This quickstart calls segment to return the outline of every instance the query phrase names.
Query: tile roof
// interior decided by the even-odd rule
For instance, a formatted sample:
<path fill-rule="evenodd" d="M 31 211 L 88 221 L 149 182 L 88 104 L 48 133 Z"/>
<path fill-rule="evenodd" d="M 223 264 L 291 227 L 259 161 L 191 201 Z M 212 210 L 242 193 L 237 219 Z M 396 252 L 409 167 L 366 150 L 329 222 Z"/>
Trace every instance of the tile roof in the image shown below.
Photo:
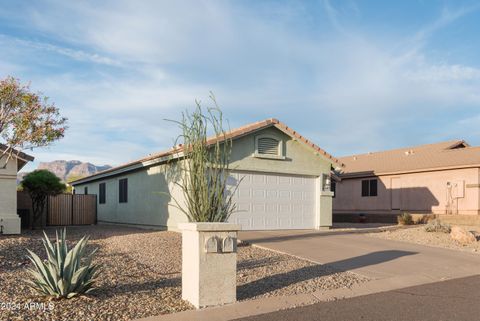
<path fill-rule="evenodd" d="M 480 147 L 472 147 L 462 140 L 454 140 L 439 143 L 402 148 L 391 150 L 348 156 L 339 158 L 340 161 L 346 165 L 340 177 L 357 177 L 383 174 L 413 172 L 465 167 L 480 167 Z"/>
<path fill-rule="evenodd" d="M 33 161 L 34 159 L 34 157 L 23 152 L 17 151 L 19 150 L 14 149 L 12 155 L 16 157 L 25 161 Z M 0 152 L 2 152 L 2 153 L 9 148 L 7 145 L 0 143 Z"/>
<path fill-rule="evenodd" d="M 337 164 L 338 168 L 344 166 L 340 161 L 312 142 L 304 137 L 294 130 L 290 128 L 285 124 L 274 118 L 264 120 L 249 124 L 229 131 L 226 135 L 226 139 L 236 139 L 262 129 L 269 127 L 275 127 L 293 138 L 295 138 L 314 150 L 318 154 L 326 158 L 334 164 Z M 120 170 L 135 166 L 142 167 L 144 163 L 159 159 L 171 157 L 182 152 L 182 146 L 152 154 L 147 156 L 98 173 L 92 175 L 70 183 L 74 185 L 82 183 L 98 178 L 99 176 L 104 177 L 111 173 L 112 175 L 116 172 Z M 207 144 L 210 145 L 217 142 L 217 138 L 212 137 L 207 140 Z M 223 137 L 219 140 L 222 141 Z"/>

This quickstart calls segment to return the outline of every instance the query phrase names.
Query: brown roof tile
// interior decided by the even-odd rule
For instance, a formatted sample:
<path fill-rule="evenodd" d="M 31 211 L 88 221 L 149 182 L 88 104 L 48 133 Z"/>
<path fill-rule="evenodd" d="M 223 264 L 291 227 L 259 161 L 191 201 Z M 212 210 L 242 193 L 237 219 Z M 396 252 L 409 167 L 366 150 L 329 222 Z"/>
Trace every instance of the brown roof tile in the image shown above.
<path fill-rule="evenodd" d="M 226 139 L 236 139 L 258 130 L 274 126 L 286 134 L 302 142 L 340 167 L 344 166 L 340 161 L 315 144 L 304 137 L 278 120 L 273 118 L 249 124 L 229 131 L 226 135 Z M 98 176 L 102 176 L 128 167 L 137 165 L 160 158 L 169 157 L 182 151 L 182 147 L 180 145 L 178 148 L 174 148 L 149 155 L 140 159 L 135 160 L 92 175 L 70 183 L 74 185 L 95 179 Z M 213 144 L 218 140 L 215 138 L 208 138 L 207 144 Z"/>
<path fill-rule="evenodd" d="M 346 165 L 341 176 L 343 177 L 356 176 L 363 176 L 406 172 L 425 171 L 439 169 L 478 166 L 480 167 L 480 147 L 472 147 L 462 140 L 456 140 L 432 144 L 409 147 L 385 151 L 354 155 L 338 158 Z"/>

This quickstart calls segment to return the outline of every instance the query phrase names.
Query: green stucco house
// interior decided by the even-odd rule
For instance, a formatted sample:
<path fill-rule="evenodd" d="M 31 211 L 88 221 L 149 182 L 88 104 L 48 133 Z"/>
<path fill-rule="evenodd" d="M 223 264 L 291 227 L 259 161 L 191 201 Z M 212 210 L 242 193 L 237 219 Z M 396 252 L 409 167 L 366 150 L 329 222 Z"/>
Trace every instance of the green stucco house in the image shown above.
<path fill-rule="evenodd" d="M 241 225 L 244 230 L 311 229 L 329 228 L 332 223 L 332 198 L 333 194 L 330 190 L 330 170 L 343 166 L 337 159 L 292 129 L 275 119 L 267 119 L 231 131 L 227 134 L 233 141 L 231 160 L 231 168 L 230 185 L 238 184 L 234 197 L 238 210 L 230 217 L 230 221 Z M 112 223 L 161 228 L 176 230 L 179 223 L 187 222 L 186 216 L 173 206 L 174 200 L 181 201 L 183 196 L 179 188 L 167 178 L 168 166 L 172 166 L 173 149 L 125 164 L 73 182 L 76 193 L 97 194 L 97 217 L 99 223 Z"/>

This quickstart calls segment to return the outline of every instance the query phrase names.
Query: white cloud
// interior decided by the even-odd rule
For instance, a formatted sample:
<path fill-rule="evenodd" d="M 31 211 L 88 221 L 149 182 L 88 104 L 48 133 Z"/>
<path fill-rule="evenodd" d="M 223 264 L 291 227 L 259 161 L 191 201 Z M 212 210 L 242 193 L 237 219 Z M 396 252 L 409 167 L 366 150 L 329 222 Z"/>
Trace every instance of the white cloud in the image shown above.
<path fill-rule="evenodd" d="M 420 126 L 426 126 L 421 118 L 457 108 L 474 109 L 480 102 L 480 70 L 464 63 L 433 60 L 424 48 L 430 36 L 477 9 L 444 10 L 438 19 L 430 23 L 409 38 L 380 41 L 349 29 L 341 24 L 342 11 L 335 8 L 333 3 L 325 1 L 326 15 L 339 32 L 325 31 L 322 37 L 309 31 L 307 9 L 289 4 L 287 10 L 253 10 L 236 3 L 200 1 L 188 2 L 78 2 L 51 1 L 27 10 L 24 17 L 31 27 L 47 39 L 56 39 L 55 46 L 47 41 L 29 41 L 17 44 L 39 52 L 68 57 L 76 61 L 92 62 L 95 66 L 88 70 L 77 69 L 51 73 L 22 71 L 35 87 L 52 97 L 70 119 L 71 126 L 66 138 L 47 152 L 38 152 L 37 158 L 79 158 L 106 163 L 118 163 L 170 146 L 176 129 L 163 118 L 178 118 L 182 110 L 193 105 L 197 97 L 207 103 L 208 92 L 213 89 L 233 127 L 268 117 L 278 117 L 333 153 L 345 154 L 388 147 L 394 144 L 412 144 L 421 131 Z M 0 61 L 13 67 L 22 65 L 15 56 L 11 55 Z M 433 128 L 431 137 L 439 137 L 439 129 Z"/>

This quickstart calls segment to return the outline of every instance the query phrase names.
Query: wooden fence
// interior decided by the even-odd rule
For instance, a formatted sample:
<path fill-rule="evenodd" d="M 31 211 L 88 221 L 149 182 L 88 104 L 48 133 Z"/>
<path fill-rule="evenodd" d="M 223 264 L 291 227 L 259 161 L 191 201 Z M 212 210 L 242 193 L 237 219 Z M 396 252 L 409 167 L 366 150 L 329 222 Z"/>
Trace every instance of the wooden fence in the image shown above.
<path fill-rule="evenodd" d="M 97 200 L 96 195 L 70 194 L 61 194 L 48 197 L 46 209 L 46 214 L 44 220 L 47 226 L 87 225 L 96 224 L 97 214 Z M 30 218 L 32 212 L 31 203 L 27 202 L 25 195 L 19 195 L 25 192 L 19 192 L 18 199 L 18 210 L 27 210 L 23 207 L 29 206 Z"/>

